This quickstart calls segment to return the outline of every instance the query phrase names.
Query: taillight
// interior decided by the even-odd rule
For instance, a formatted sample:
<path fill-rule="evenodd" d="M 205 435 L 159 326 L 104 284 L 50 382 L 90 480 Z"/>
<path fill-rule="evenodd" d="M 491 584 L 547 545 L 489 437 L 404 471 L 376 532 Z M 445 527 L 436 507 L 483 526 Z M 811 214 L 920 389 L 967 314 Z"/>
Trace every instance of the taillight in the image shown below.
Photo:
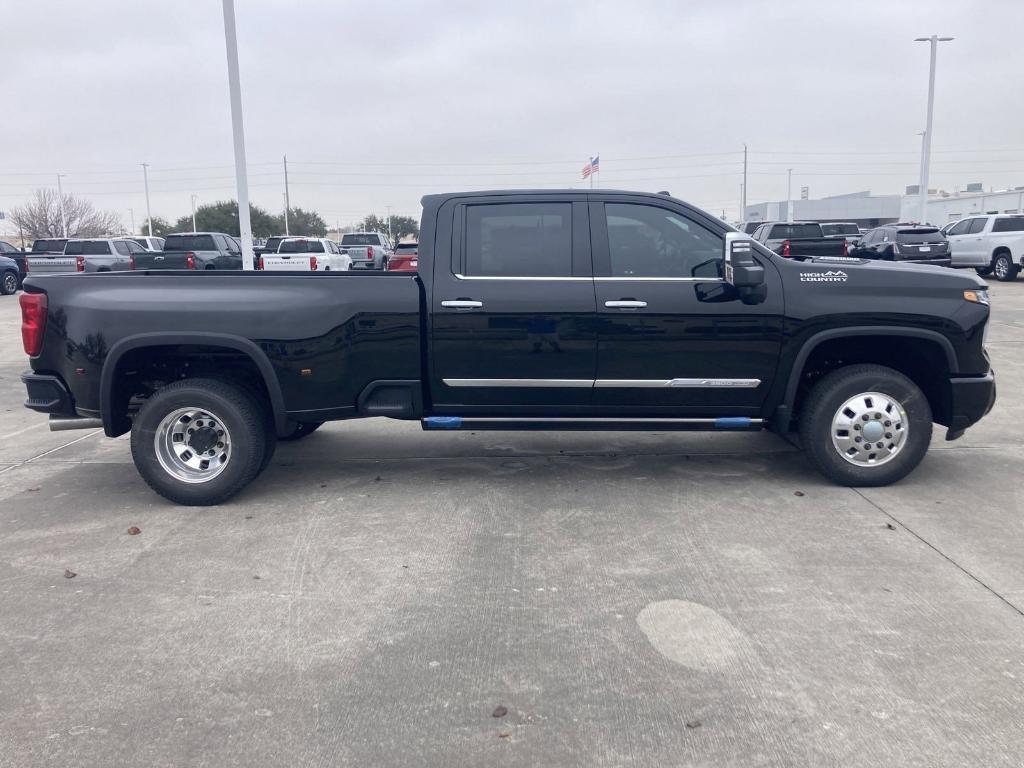
<path fill-rule="evenodd" d="M 25 273 L 28 274 L 30 271 L 30 263 L 28 258 L 26 257 L 23 261 L 23 268 Z"/>
<path fill-rule="evenodd" d="M 20 304 L 22 312 L 22 330 L 23 346 L 26 354 L 32 357 L 38 355 L 41 350 L 47 317 L 47 299 L 44 293 L 22 293 L 20 297 Z"/>
<path fill-rule="evenodd" d="M 372 246 L 371 246 L 367 248 L 367 255 L 368 259 L 373 260 L 374 258 L 374 250 Z"/>
<path fill-rule="evenodd" d="M 135 270 L 136 268 L 135 258 L 133 254 L 129 254 L 129 270 Z"/>
<path fill-rule="evenodd" d="M 316 256 L 310 256 L 310 267 L 311 271 L 316 271 L 318 266 L 318 261 Z"/>
<path fill-rule="evenodd" d="M 257 268 L 260 270 L 264 270 L 264 258 L 262 255 L 258 257 L 258 264 Z"/>
<path fill-rule="evenodd" d="M 848 246 L 848 243 L 844 238 L 843 243 L 843 248 L 842 253 L 843 257 L 848 256 L 849 252 Z"/>
<path fill-rule="evenodd" d="M 791 257 L 791 245 L 789 240 L 785 240 L 782 245 L 782 250 L 781 255 L 785 257 Z"/>
<path fill-rule="evenodd" d="M 76 256 L 76 271 L 81 272 L 85 272 L 85 260 L 84 256 Z"/>
<path fill-rule="evenodd" d="M 192 252 L 186 252 L 186 268 L 191 270 L 195 270 L 195 254 Z"/>

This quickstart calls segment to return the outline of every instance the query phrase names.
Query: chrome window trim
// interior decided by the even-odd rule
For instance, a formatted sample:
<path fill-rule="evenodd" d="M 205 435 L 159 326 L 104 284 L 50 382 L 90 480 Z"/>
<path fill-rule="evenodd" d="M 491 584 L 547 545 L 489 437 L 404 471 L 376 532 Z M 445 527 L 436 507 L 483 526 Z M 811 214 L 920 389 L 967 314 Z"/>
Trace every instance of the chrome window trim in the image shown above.
<path fill-rule="evenodd" d="M 454 277 L 459 280 L 485 280 L 500 281 L 504 280 L 517 281 L 593 281 L 594 277 L 564 276 L 549 276 L 545 277 L 539 276 L 535 277 L 525 276 L 466 276 L 458 273 L 454 273 Z"/>
<path fill-rule="evenodd" d="M 595 382 L 591 379 L 477 379 L 443 378 L 443 383 L 450 387 L 507 387 L 528 388 L 541 387 L 564 388 L 591 388 Z"/>
<path fill-rule="evenodd" d="M 629 276 L 617 277 L 602 276 L 592 278 L 598 282 L 628 281 L 667 282 L 697 282 L 720 283 L 725 282 L 724 278 L 677 277 L 637 277 Z"/>

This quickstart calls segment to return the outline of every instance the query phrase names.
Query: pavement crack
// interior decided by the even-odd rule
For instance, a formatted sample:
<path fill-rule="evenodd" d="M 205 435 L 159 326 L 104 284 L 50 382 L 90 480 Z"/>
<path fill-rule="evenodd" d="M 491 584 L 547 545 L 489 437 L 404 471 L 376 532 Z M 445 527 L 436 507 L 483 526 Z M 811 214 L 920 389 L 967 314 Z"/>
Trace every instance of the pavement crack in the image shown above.
<path fill-rule="evenodd" d="M 893 521 L 960 571 L 1024 618 L 1024 609 L 1019 607 L 969 570 L 963 566 L 902 521 L 867 496 L 860 489 L 852 488 L 855 493 L 880 512 Z"/>

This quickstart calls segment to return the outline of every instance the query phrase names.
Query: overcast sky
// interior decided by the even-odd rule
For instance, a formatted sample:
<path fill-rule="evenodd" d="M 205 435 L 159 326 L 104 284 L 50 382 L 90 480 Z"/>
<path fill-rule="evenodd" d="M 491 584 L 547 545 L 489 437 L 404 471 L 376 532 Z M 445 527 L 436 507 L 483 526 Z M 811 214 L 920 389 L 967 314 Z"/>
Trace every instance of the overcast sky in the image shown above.
<path fill-rule="evenodd" d="M 1024 45 L 1024 4 L 1021 0 L 860 2 L 703 0 L 358 2 L 341 0 L 235 0 L 251 199 L 276 212 L 282 205 L 281 155 L 289 157 L 292 205 L 319 210 L 331 226 L 384 210 L 417 215 L 423 193 L 481 188 L 586 186 L 579 171 L 590 155 L 601 154 L 600 186 L 657 191 L 663 189 L 731 219 L 738 213 L 743 142 L 750 147 L 749 203 L 786 198 L 786 168 L 793 168 L 793 189 L 808 185 L 812 197 L 862 190 L 892 194 L 917 181 L 927 93 L 928 45 L 912 39 L 936 33 L 957 38 L 939 48 L 931 185 L 949 189 L 976 181 L 999 188 L 1024 184 Z M 10 209 L 61 171 L 66 191 L 87 197 L 139 225 L 146 214 L 140 162 L 150 163 L 152 212 L 169 220 L 189 212 L 191 192 L 203 202 L 234 197 L 233 159 L 221 4 L 220 0 L 17 2 L 0 5 L 3 30 L 0 210 Z"/>

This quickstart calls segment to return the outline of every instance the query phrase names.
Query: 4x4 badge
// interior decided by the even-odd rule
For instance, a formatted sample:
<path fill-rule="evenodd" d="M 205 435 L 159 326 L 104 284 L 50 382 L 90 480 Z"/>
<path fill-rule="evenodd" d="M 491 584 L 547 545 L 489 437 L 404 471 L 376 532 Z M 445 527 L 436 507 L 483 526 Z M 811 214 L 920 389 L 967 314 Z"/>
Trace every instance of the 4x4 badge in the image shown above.
<path fill-rule="evenodd" d="M 843 270 L 829 270 L 823 272 L 819 271 L 811 272 L 800 272 L 800 282 L 847 282 L 848 276 Z"/>

